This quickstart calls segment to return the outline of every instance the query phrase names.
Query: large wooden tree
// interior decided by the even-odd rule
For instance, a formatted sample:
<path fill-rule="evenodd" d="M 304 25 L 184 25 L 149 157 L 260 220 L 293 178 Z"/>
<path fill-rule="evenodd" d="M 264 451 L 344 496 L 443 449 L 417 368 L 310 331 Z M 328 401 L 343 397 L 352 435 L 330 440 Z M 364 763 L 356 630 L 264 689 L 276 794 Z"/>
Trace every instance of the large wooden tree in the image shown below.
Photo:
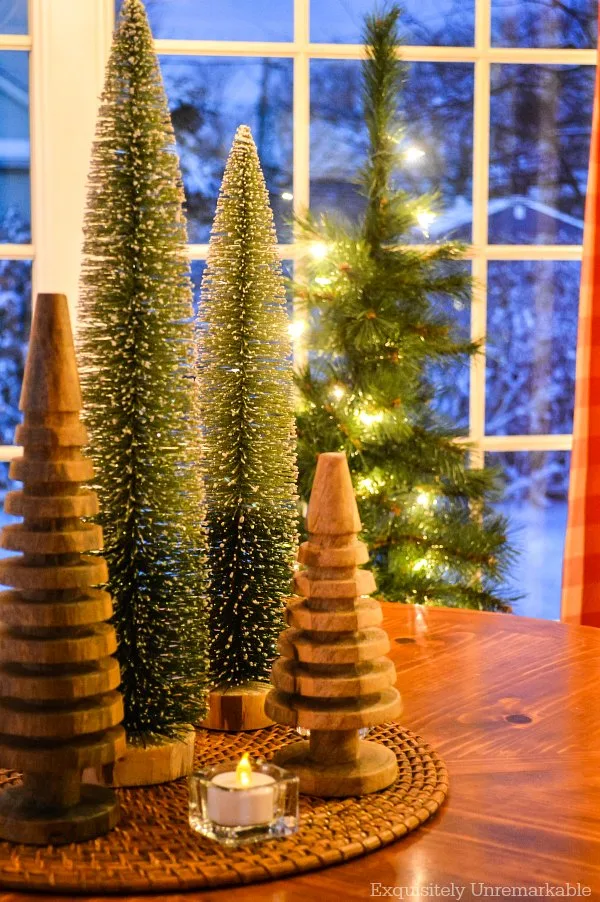
<path fill-rule="evenodd" d="M 101 505 L 110 588 L 115 604 L 127 732 L 173 734 L 181 723 L 193 722 L 204 713 L 207 664 L 204 516 L 199 469 L 199 420 L 194 374 L 194 330 L 182 183 L 167 102 L 146 13 L 141 0 L 124 0 L 110 56 L 93 152 L 85 227 L 84 259 L 79 317 L 80 349 L 85 410 Z"/>
<path fill-rule="evenodd" d="M 16 429 L 15 441 L 23 446 L 23 456 L 11 462 L 10 477 L 23 482 L 23 489 L 6 494 L 5 511 L 22 517 L 24 522 L 5 526 L 0 535 L 0 547 L 22 554 L 0 560 L 0 581 L 14 590 L 0 592 L 0 758 L 3 766 L 24 772 L 24 782 L 0 793 L 0 838 L 41 845 L 88 840 L 111 829 L 119 820 L 118 802 L 112 789 L 82 782 L 82 770 L 111 764 L 125 752 L 125 733 L 120 724 L 123 714 L 119 667 L 112 655 L 116 648 L 115 629 L 105 622 L 112 615 L 111 595 L 93 587 L 107 578 L 106 562 L 96 553 L 102 546 L 102 529 L 84 520 L 98 512 L 96 493 L 81 486 L 93 474 L 92 464 L 80 452 L 88 436 L 79 419 L 81 396 L 66 296 L 40 293 L 36 302 L 20 402 L 25 421 Z"/>

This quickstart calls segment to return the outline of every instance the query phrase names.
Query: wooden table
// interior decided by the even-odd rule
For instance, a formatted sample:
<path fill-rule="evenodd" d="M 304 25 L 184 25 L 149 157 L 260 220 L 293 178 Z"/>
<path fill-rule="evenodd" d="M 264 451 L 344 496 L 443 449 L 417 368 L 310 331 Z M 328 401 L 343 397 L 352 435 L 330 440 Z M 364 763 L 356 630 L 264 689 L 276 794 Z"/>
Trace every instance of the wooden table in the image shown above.
<path fill-rule="evenodd" d="M 326 902 L 373 899 L 371 884 L 382 884 L 378 897 L 401 898 L 429 887 L 419 898 L 449 898 L 467 900 L 484 897 L 480 882 L 490 887 L 539 887 L 537 898 L 554 898 L 542 888 L 580 885 L 591 889 L 583 898 L 600 899 L 600 629 L 574 627 L 506 615 L 385 605 L 385 625 L 389 632 L 404 705 L 403 723 L 426 738 L 445 758 L 450 774 L 450 798 L 434 820 L 405 840 L 350 863 L 296 878 L 237 889 L 159 897 L 170 902 Z M 0 902 L 56 900 L 67 897 L 0 894 Z M 147 902 L 158 897 L 127 897 L 132 902 Z"/>

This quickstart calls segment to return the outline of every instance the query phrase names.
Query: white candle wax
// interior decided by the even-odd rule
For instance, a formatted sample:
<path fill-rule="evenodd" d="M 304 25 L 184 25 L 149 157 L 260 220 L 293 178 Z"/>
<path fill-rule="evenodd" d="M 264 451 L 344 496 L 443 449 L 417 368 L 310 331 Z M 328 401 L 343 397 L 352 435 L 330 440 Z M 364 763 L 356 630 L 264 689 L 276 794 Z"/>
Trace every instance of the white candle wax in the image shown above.
<path fill-rule="evenodd" d="M 214 776 L 207 790 L 207 813 L 211 821 L 219 825 L 228 827 L 257 825 L 271 822 L 274 817 L 274 778 L 259 772 L 251 772 L 249 787 L 240 787 L 236 780 L 236 771 L 228 771 Z"/>

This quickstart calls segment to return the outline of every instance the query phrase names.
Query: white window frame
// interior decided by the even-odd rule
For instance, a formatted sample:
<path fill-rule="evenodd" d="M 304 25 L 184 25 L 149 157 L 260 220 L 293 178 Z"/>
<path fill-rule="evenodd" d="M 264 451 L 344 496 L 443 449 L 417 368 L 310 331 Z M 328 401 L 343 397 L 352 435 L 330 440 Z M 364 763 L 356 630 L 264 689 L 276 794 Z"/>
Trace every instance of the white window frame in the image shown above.
<path fill-rule="evenodd" d="M 39 291 L 64 291 L 69 298 L 74 320 L 80 267 L 81 229 L 85 200 L 85 187 L 98 100 L 101 91 L 114 23 L 114 0 L 29 0 L 29 36 L 0 35 L 0 50 L 30 50 L 32 213 L 32 243 L 27 245 L 0 245 L 0 259 L 32 259 L 34 295 Z M 489 261 L 538 261 L 581 260 L 582 248 L 578 245 L 495 245 L 488 242 L 489 141 L 490 129 L 490 68 L 492 63 L 517 64 L 596 65 L 596 50 L 505 48 L 491 47 L 491 0 L 476 0 L 475 41 L 472 47 L 404 46 L 401 55 L 407 61 L 461 62 L 474 64 L 473 204 L 473 243 L 468 252 L 479 289 L 471 314 L 471 337 L 479 341 L 485 335 L 487 319 L 487 273 Z M 154 44 L 159 55 L 283 57 L 293 60 L 293 180 L 294 210 L 298 213 L 308 208 L 310 197 L 310 61 L 314 59 L 362 59 L 361 45 L 310 43 L 310 0 L 294 0 L 294 39 L 290 42 L 206 41 L 157 39 Z M 485 382 L 486 360 L 485 347 L 471 362 L 468 440 L 472 443 L 472 466 L 481 467 L 487 451 L 569 451 L 573 443 L 571 434 L 485 436 Z M 206 259 L 207 245 L 190 245 L 191 260 Z M 15 446 L 0 446 L 0 460 L 9 460 L 20 452 Z M 294 244 L 280 246 L 282 259 L 296 259 Z"/>

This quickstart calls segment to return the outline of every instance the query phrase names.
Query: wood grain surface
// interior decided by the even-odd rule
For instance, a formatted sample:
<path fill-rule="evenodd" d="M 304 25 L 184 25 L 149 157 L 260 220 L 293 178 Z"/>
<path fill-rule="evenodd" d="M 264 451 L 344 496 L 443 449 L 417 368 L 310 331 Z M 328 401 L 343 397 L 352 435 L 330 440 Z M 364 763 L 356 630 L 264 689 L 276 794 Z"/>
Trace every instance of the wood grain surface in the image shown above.
<path fill-rule="evenodd" d="M 388 630 L 404 703 L 403 723 L 429 740 L 446 760 L 450 774 L 450 798 L 437 817 L 407 839 L 357 861 L 301 877 L 243 888 L 159 897 L 174 902 L 342 902 L 374 898 L 371 883 L 415 892 L 431 888 L 428 898 L 444 898 L 441 889 L 448 886 L 446 898 L 459 898 L 453 886 L 464 889 L 461 900 L 484 898 L 479 882 L 491 887 L 540 887 L 537 898 L 555 898 L 544 893 L 544 883 L 563 888 L 569 883 L 590 888 L 589 899 L 600 900 L 600 630 L 496 614 L 384 605 L 384 627 Z M 40 896 L 0 892 L 0 902 L 39 902 Z M 141 902 L 153 897 L 129 896 L 130 902 Z M 66 902 L 66 897 L 44 896 L 45 900 Z"/>
<path fill-rule="evenodd" d="M 266 714 L 264 708 L 265 699 L 270 689 L 270 683 L 254 681 L 238 686 L 215 688 L 209 693 L 209 707 L 208 716 L 197 726 L 211 730 L 237 732 L 242 731 L 261 729 L 272 725 L 272 721 Z"/>

